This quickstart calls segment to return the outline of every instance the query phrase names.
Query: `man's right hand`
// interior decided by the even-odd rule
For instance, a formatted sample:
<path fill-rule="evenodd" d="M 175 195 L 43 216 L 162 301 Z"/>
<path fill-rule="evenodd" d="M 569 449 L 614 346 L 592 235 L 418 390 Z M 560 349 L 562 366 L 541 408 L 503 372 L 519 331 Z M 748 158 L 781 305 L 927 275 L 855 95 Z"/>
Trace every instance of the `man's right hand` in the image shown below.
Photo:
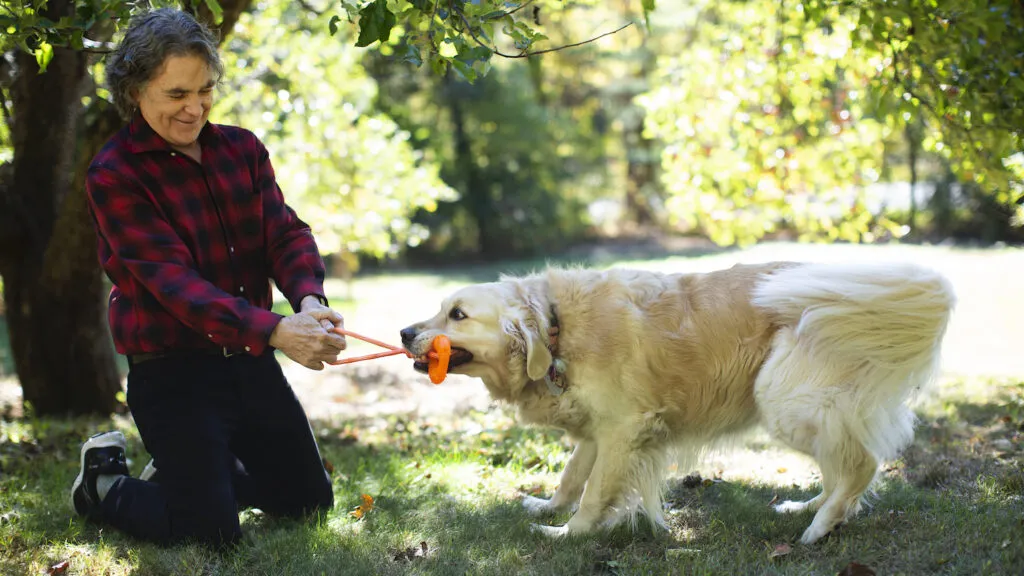
<path fill-rule="evenodd" d="M 327 320 L 336 325 L 342 322 L 342 316 L 330 309 L 324 308 L 297 313 L 282 319 L 271 334 L 269 344 L 282 352 L 292 360 L 312 370 L 322 370 L 325 362 L 330 362 L 336 360 L 340 352 L 345 349 L 346 342 L 342 336 L 326 330 L 322 321 Z"/>

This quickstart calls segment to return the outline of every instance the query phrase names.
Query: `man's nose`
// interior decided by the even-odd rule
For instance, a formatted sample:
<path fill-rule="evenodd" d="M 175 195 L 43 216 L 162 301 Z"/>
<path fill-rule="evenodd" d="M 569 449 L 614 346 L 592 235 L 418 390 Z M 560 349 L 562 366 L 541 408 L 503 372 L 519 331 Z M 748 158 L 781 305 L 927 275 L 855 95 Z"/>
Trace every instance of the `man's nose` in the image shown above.
<path fill-rule="evenodd" d="M 412 327 L 406 327 L 400 331 L 400 334 L 403 345 L 409 346 L 415 338 L 417 334 L 416 328 Z"/>

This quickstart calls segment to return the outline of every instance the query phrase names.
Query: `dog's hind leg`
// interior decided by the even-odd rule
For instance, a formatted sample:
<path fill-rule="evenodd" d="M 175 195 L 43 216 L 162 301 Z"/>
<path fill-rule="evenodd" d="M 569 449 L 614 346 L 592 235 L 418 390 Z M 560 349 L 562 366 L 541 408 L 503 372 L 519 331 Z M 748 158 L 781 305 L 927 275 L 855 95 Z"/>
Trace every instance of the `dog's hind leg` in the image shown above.
<path fill-rule="evenodd" d="M 832 402 L 827 388 L 814 385 L 814 373 L 808 369 L 808 361 L 796 345 L 796 340 L 791 328 L 782 328 L 775 339 L 773 352 L 765 362 L 755 383 L 755 395 L 764 428 L 777 440 L 797 451 L 811 457 L 816 456 L 816 446 L 819 440 L 820 424 L 823 420 L 822 407 Z M 834 489 L 836 477 L 831 470 L 822 469 L 822 492 L 808 501 L 785 501 L 774 506 L 775 511 L 782 513 L 796 513 L 808 510 L 817 511 L 825 502 Z"/>
<path fill-rule="evenodd" d="M 525 495 L 521 503 L 531 515 L 539 516 L 576 508 L 584 491 L 587 480 L 593 470 L 597 456 L 597 443 L 592 440 L 581 440 L 575 448 L 562 473 L 559 485 L 550 500 Z"/>
<path fill-rule="evenodd" d="M 811 544 L 828 534 L 839 524 L 860 510 L 860 499 L 872 482 L 878 469 L 879 460 L 857 438 L 847 433 L 842 422 L 835 422 L 831 427 L 836 430 L 827 432 L 820 437 L 818 460 L 823 476 L 835 477 L 835 485 L 819 508 L 811 524 L 804 532 L 800 541 L 804 544 Z"/>

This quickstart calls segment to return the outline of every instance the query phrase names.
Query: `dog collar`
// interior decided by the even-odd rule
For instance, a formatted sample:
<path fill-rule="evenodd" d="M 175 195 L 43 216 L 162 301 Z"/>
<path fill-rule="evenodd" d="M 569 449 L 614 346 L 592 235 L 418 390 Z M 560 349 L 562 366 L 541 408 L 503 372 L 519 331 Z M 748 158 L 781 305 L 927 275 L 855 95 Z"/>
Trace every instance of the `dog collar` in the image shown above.
<path fill-rule="evenodd" d="M 558 338 L 560 331 L 560 326 L 554 304 L 550 304 L 550 309 L 549 330 L 548 328 L 549 342 L 548 347 L 553 359 L 545 375 L 544 380 L 549 392 L 555 396 L 561 395 L 567 387 L 567 381 L 565 375 L 567 368 L 566 363 L 561 359 L 557 357 L 557 350 Z"/>

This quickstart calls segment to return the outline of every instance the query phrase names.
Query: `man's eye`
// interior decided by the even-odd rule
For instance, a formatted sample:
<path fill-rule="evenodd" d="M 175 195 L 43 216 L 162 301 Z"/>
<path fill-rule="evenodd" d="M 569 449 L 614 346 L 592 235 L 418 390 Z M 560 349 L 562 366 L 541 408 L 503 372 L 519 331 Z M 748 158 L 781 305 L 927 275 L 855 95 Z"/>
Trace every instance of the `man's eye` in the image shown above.
<path fill-rule="evenodd" d="M 452 309 L 449 313 L 449 318 L 456 321 L 460 321 L 465 319 L 469 317 L 459 308 L 457 307 Z"/>

